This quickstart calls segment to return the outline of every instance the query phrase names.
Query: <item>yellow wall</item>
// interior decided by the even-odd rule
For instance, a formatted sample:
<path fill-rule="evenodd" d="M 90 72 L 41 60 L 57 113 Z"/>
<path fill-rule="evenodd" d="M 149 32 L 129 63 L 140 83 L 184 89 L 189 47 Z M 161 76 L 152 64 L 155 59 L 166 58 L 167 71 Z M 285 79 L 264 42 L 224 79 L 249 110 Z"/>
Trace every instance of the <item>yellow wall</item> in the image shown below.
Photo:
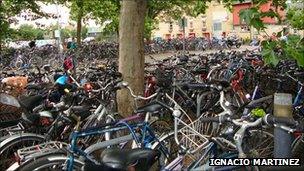
<path fill-rule="evenodd" d="M 252 36 L 256 36 L 258 35 L 257 31 L 253 30 L 252 33 L 248 32 L 241 31 L 241 30 L 240 26 L 233 26 L 233 17 L 232 13 L 221 4 L 216 2 L 210 2 L 212 3 L 208 3 L 208 7 L 206 11 L 205 15 L 199 15 L 198 17 L 194 18 L 188 16 L 184 16 L 187 18 L 187 27 L 185 28 L 186 34 L 186 36 L 188 36 L 190 32 L 190 20 L 194 21 L 193 22 L 193 31 L 196 35 L 196 37 L 202 37 L 204 32 L 209 32 L 211 37 L 215 35 L 215 33 L 213 30 L 213 24 L 214 20 L 222 18 L 223 19 L 225 15 L 227 16 L 228 20 L 224 21 L 222 21 L 222 30 L 219 32 L 226 32 L 226 36 L 230 33 L 234 33 L 238 35 L 240 37 L 244 39 L 249 38 Z M 169 23 L 164 22 L 160 22 L 158 28 L 152 32 L 152 36 L 155 37 L 160 37 L 165 38 L 166 33 L 167 34 L 171 34 L 171 38 L 176 38 L 178 34 L 183 32 L 179 30 L 178 22 L 174 20 L 173 24 L 173 28 L 172 32 L 169 32 Z M 273 32 L 277 32 L 283 29 L 284 25 L 267 25 L 266 31 L 270 36 Z M 202 31 L 203 25 L 203 21 L 202 17 L 205 16 L 206 20 L 206 31 Z M 266 33 L 260 33 L 260 35 L 264 35 Z"/>
<path fill-rule="evenodd" d="M 226 21 L 222 21 L 222 31 L 220 32 L 231 32 L 232 28 L 232 13 L 231 13 L 221 4 L 214 2 L 208 4 L 209 8 L 206 11 L 205 17 L 206 23 L 206 31 L 203 31 L 203 16 L 205 15 L 199 15 L 199 16 L 195 18 L 187 16 L 184 17 L 187 19 L 187 27 L 185 28 L 186 36 L 188 36 L 191 31 L 190 28 L 190 22 L 192 19 L 193 23 L 193 31 L 196 35 L 198 37 L 203 36 L 203 32 L 209 32 L 210 34 L 213 33 L 213 20 L 221 18 L 223 19 L 225 15 L 227 15 L 228 20 Z M 171 36 L 175 38 L 177 34 L 181 34 L 182 32 L 179 28 L 178 21 L 174 21 L 173 24 L 173 29 L 171 33 L 169 30 L 169 22 L 160 22 L 158 28 L 152 32 L 153 37 L 160 37 L 165 38 L 166 33 L 167 34 L 171 34 Z"/>

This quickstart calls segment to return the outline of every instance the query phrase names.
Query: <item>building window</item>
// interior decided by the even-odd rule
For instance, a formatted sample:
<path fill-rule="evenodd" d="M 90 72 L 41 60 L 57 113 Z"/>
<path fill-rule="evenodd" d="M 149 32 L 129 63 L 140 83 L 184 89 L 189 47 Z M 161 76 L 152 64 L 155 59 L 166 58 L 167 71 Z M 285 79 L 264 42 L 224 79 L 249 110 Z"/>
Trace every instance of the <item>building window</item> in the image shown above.
<path fill-rule="evenodd" d="M 213 6 L 217 6 L 221 4 L 222 4 L 222 2 L 218 0 L 214 1 L 213 2 Z"/>
<path fill-rule="evenodd" d="M 178 26 L 179 24 L 179 29 L 182 30 L 183 30 L 183 23 L 182 19 L 180 20 Z M 184 23 L 185 27 L 187 27 L 187 20 L 186 17 Z"/>
<path fill-rule="evenodd" d="M 171 20 L 169 23 L 169 31 L 173 31 L 173 22 Z"/>
<path fill-rule="evenodd" d="M 203 20 L 202 23 L 202 27 L 205 28 L 206 28 L 206 20 Z"/>
<path fill-rule="evenodd" d="M 222 23 L 220 22 L 214 22 L 213 25 L 213 30 L 216 31 L 221 31 L 222 29 Z"/>
<path fill-rule="evenodd" d="M 244 26 L 241 26 L 241 32 L 250 32 L 250 27 L 246 25 L 242 25 Z"/>

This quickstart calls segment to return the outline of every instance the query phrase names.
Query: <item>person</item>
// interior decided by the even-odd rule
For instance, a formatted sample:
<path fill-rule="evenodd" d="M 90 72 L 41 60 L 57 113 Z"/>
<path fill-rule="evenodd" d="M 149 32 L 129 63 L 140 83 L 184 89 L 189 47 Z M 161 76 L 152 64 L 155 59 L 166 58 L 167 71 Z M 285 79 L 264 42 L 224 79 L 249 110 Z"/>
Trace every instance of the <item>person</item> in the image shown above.
<path fill-rule="evenodd" d="M 77 46 L 76 45 L 75 38 L 73 37 L 71 42 L 70 40 L 67 44 L 67 49 L 76 49 Z"/>
<path fill-rule="evenodd" d="M 277 40 L 277 36 L 275 32 L 273 32 L 270 38 L 270 40 L 275 41 Z"/>
<path fill-rule="evenodd" d="M 30 41 L 28 45 L 29 45 L 30 48 L 32 48 L 36 47 L 36 44 L 35 40 L 31 40 L 33 41 Z"/>
<path fill-rule="evenodd" d="M 76 44 L 74 36 L 72 39 L 71 49 L 76 49 L 77 45 Z"/>
<path fill-rule="evenodd" d="M 288 31 L 285 31 L 283 37 L 282 35 L 281 40 L 287 42 L 288 37 L 289 33 Z"/>
<path fill-rule="evenodd" d="M 68 46 L 67 48 L 68 44 L 65 40 L 63 43 L 63 49 L 65 52 L 68 48 Z"/>
<path fill-rule="evenodd" d="M 256 35 L 250 43 L 250 46 L 259 46 L 260 42 L 260 41 Z"/>

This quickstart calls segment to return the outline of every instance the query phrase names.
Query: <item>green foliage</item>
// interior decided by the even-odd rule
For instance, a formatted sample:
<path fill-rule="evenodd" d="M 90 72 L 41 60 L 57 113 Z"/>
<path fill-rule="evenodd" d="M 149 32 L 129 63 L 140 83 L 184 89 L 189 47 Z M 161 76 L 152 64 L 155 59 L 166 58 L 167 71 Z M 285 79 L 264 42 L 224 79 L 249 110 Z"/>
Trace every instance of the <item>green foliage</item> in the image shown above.
<path fill-rule="evenodd" d="M 68 38 L 72 37 L 71 34 L 72 31 L 68 29 L 64 28 L 65 29 L 61 29 L 61 36 L 62 40 L 64 40 Z M 54 31 L 57 29 L 52 30 Z"/>
<path fill-rule="evenodd" d="M 287 14 L 286 16 L 289 22 L 292 26 L 293 27 L 300 30 L 304 30 L 304 0 L 292 0 L 292 3 L 290 8 L 288 8 Z"/>
<path fill-rule="evenodd" d="M 87 37 L 87 33 L 88 31 L 87 27 L 82 27 L 81 31 L 81 35 L 82 39 L 86 38 Z M 71 33 L 71 35 L 72 35 L 72 34 Z"/>
<path fill-rule="evenodd" d="M 158 20 L 152 19 L 147 16 L 146 17 L 145 22 L 145 26 L 144 35 L 145 39 L 149 40 L 151 39 L 152 31 L 157 28 Z"/>
<path fill-rule="evenodd" d="M 248 25 L 250 25 L 257 29 L 259 31 L 263 30 L 266 28 L 262 20 L 262 18 L 266 17 L 277 18 L 280 22 L 280 18 L 278 14 L 272 10 L 267 11 L 265 12 L 261 12 L 259 11 L 259 7 L 251 7 L 253 8 L 244 9 L 240 11 L 240 19 L 243 21 Z"/>
<path fill-rule="evenodd" d="M 299 66 L 304 66 L 304 50 L 303 37 L 302 39 L 297 35 L 287 35 L 287 41 L 283 40 L 267 40 L 262 43 L 262 54 L 266 63 L 272 65 L 277 65 L 280 60 L 285 60 L 287 59 L 296 60 Z M 279 10 L 286 9 L 286 5 L 285 0 L 273 0 L 272 3 L 276 10 L 271 10 L 264 12 L 259 11 L 259 6 L 267 2 L 266 0 L 254 0 L 253 2 L 254 6 L 248 9 L 245 9 L 240 12 L 240 18 L 247 24 L 254 27 L 259 31 L 265 31 L 265 25 L 262 20 L 263 17 L 268 17 L 277 18 L 280 23 L 281 19 L 278 13 Z M 292 7 L 288 9 L 287 16 L 288 21 L 294 28 L 302 30 L 304 29 L 304 15 L 303 8 L 300 9 Z M 282 36 L 283 30 L 277 33 L 278 39 Z M 299 0 L 302 2 L 304 0 Z"/>
<path fill-rule="evenodd" d="M 44 39 L 44 34 L 45 36 L 46 31 L 38 28 L 34 28 L 33 26 L 29 25 L 21 25 L 13 34 L 13 39 L 18 40 L 28 40 Z"/>
<path fill-rule="evenodd" d="M 202 13 L 204 13 L 207 7 L 206 2 L 210 2 L 211 0 L 204 1 L 190 0 L 149 0 L 148 3 L 147 14 L 145 20 L 145 38 L 149 39 L 151 36 L 152 30 L 155 29 L 160 20 L 177 20 L 181 18 L 185 14 L 196 16 Z M 96 0 L 83 0 L 83 19 L 91 18 L 97 20 L 101 25 L 106 21 L 111 21 L 111 23 L 106 25 L 103 31 L 103 35 L 110 35 L 118 33 L 119 18 L 120 8 L 120 0 L 102 0 L 104 1 Z M 70 0 L 71 14 L 71 19 L 76 20 L 79 13 L 79 9 L 76 2 L 80 0 Z"/>
<path fill-rule="evenodd" d="M 277 43 L 273 41 L 265 41 L 263 42 L 262 43 L 263 47 L 262 52 L 262 56 L 264 57 L 264 61 L 268 64 L 276 66 L 279 62 L 279 60 L 277 56 L 275 51 L 279 48 L 277 48 Z"/>
<path fill-rule="evenodd" d="M 18 34 L 19 40 L 32 40 L 36 38 L 35 31 L 35 30 L 32 26 L 28 25 L 21 25 L 18 30 Z"/>
<path fill-rule="evenodd" d="M 304 67 L 304 46 L 303 42 L 304 42 L 299 35 L 291 35 L 287 36 L 287 41 L 281 40 L 274 41 L 270 41 L 270 40 L 262 42 L 263 50 L 262 49 L 262 54 L 266 63 L 274 66 L 278 64 L 280 60 L 287 59 L 296 60 L 299 66 L 300 66 Z"/>
<path fill-rule="evenodd" d="M 76 29 L 74 29 L 62 28 L 61 31 L 61 37 L 64 41 L 64 39 L 76 37 Z M 82 32 L 81 34 L 82 38 L 86 38 L 87 33 L 88 29 L 86 27 L 82 27 Z M 54 33 L 54 31 L 58 29 L 58 26 L 56 25 L 54 25 L 47 31 L 50 32 Z"/>
<path fill-rule="evenodd" d="M 10 24 L 12 20 L 12 17 L 18 14 L 23 10 L 29 10 L 36 14 L 40 16 L 46 16 L 47 18 L 47 15 L 41 11 L 38 2 L 47 3 L 51 2 L 51 0 L 0 0 L 0 47 L 6 39 L 11 38 L 16 38 L 16 35 L 14 30 L 9 27 Z M 39 37 L 41 37 L 41 33 L 39 33 Z"/>

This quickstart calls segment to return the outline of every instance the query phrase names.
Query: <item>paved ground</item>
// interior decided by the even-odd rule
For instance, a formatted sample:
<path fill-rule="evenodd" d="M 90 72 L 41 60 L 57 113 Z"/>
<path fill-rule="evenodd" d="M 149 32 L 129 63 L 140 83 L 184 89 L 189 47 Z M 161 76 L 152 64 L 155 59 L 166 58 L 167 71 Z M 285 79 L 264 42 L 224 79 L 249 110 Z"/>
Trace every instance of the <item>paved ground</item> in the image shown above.
<path fill-rule="evenodd" d="M 163 59 L 170 56 L 174 55 L 174 52 L 170 52 L 171 53 L 152 54 L 154 55 L 146 55 L 146 62 L 149 62 L 154 61 L 148 56 L 151 56 L 156 59 L 159 60 Z M 192 53 L 197 54 L 203 54 L 210 53 L 218 51 L 219 50 L 209 50 L 205 51 L 189 51 L 189 53 L 194 54 Z M 254 47 L 248 46 L 247 46 L 244 45 L 239 48 L 232 49 L 232 50 L 241 51 L 246 50 L 246 49 L 250 50 L 254 49 Z"/>

